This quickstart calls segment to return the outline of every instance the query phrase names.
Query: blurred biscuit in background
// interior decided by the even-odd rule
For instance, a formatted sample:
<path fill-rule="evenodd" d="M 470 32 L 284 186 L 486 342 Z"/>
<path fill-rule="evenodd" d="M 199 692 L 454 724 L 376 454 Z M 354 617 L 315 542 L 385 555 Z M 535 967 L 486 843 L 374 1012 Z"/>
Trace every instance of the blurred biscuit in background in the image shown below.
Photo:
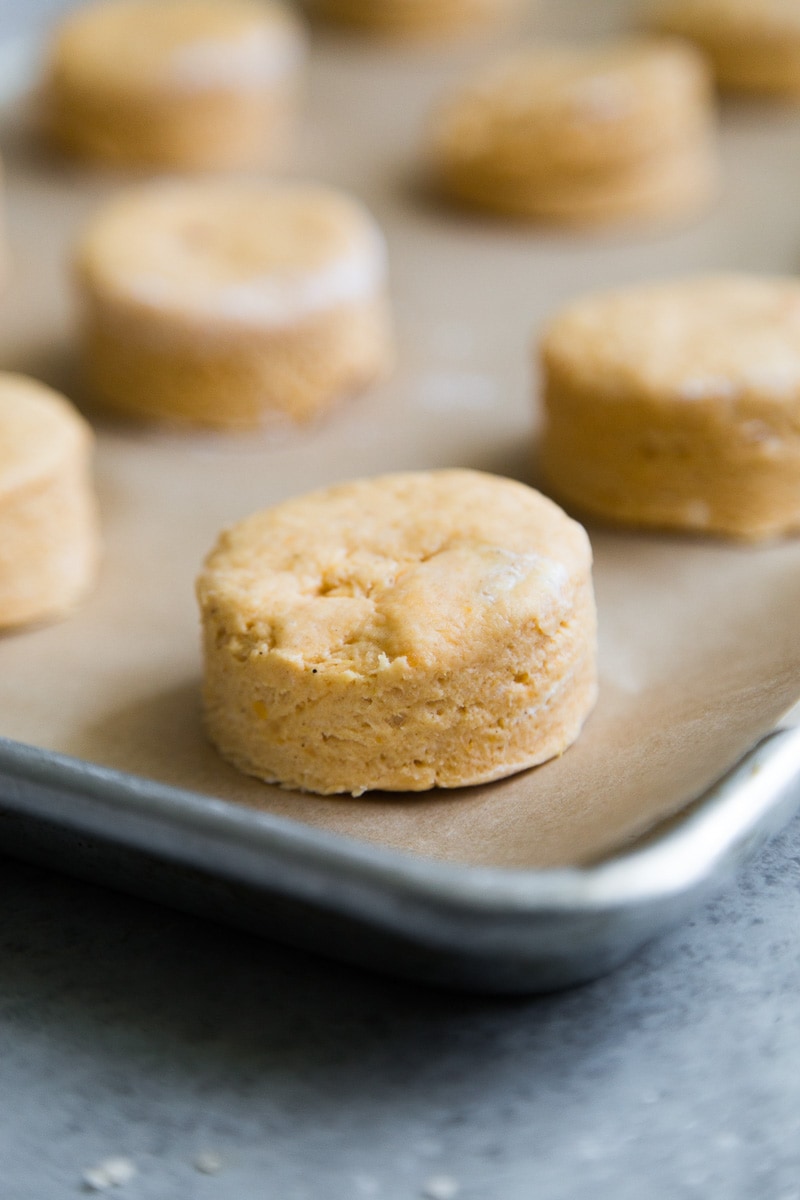
<path fill-rule="evenodd" d="M 427 144 L 428 170 L 437 192 L 459 203 L 507 216 L 567 224 L 590 224 L 639 219 L 676 220 L 707 205 L 716 191 L 718 171 L 715 118 L 710 73 L 701 53 L 675 39 L 645 37 L 587 46 L 533 45 L 493 64 L 443 102 L 433 116 Z"/>
<path fill-rule="evenodd" d="M 650 21 L 654 28 L 690 39 L 708 56 L 720 86 L 724 89 L 785 98 L 800 102 L 800 2 L 795 0 L 663 0 L 650 10 Z"/>
<path fill-rule="evenodd" d="M 76 251 L 76 278 L 83 318 L 83 358 L 91 394 L 106 407 L 129 416 L 231 429 L 249 429 L 278 418 L 300 423 L 324 412 L 341 398 L 385 375 L 394 357 L 387 288 L 387 257 L 384 239 L 375 221 L 358 201 L 331 188 L 308 184 L 186 182 L 150 185 L 121 194 L 96 215 Z"/>
<path fill-rule="evenodd" d="M 0 630 L 63 615 L 71 610 L 90 588 L 95 578 L 98 551 L 98 530 L 91 470 L 93 438 L 88 425 L 66 399 L 31 378 L 4 373 L 0 375 Z"/>
<path fill-rule="evenodd" d="M 45 137 L 64 153 L 111 166 L 179 169 L 221 170 L 266 165 L 279 153 L 296 99 L 305 50 L 304 29 L 290 10 L 271 0 L 107 0 L 76 9 L 62 20 L 51 39 L 42 81 L 40 108 Z"/>
<path fill-rule="evenodd" d="M 401 39 L 432 39 L 504 24 L 513 16 L 531 5 L 524 0 L 309 0 L 309 8 L 312 14 L 328 22 L 368 34 Z"/>

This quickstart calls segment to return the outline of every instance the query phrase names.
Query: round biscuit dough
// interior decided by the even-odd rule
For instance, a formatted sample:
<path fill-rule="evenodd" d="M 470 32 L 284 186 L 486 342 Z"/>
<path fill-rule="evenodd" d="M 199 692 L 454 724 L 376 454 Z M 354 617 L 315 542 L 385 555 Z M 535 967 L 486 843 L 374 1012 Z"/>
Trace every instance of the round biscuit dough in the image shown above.
<path fill-rule="evenodd" d="M 92 585 L 96 569 L 98 542 L 96 511 L 90 471 L 90 458 L 93 440 L 89 427 L 65 399 L 38 382 L 18 375 L 0 374 L 0 630 L 64 614 L 71 609 Z"/>
<path fill-rule="evenodd" d="M 102 404 L 128 415 L 226 428 L 250 428 L 279 417 L 301 422 L 329 408 L 335 401 L 383 376 L 391 364 L 393 349 L 387 296 L 385 242 L 375 222 L 358 202 L 332 189 L 314 185 L 226 184 L 153 185 L 118 197 L 97 216 L 77 248 L 76 278 L 83 310 L 83 355 L 91 391 Z"/>
<path fill-rule="evenodd" d="M 290 111 L 294 106 L 305 49 L 303 29 L 291 11 L 273 0 L 106 0 L 82 6 L 61 20 L 48 50 L 41 90 L 41 110 L 45 132 L 61 151 L 107 164 L 192 169 L 226 169 L 266 165 L 282 146 Z"/>
<path fill-rule="evenodd" d="M 501 213 L 510 212 L 521 216 L 594 220 L 678 213 L 707 201 L 716 187 L 715 125 L 709 73 L 701 54 L 688 45 L 666 38 L 632 38 L 619 42 L 590 47 L 538 45 L 512 55 L 489 68 L 438 108 L 431 123 L 428 152 L 431 174 L 439 189 L 454 199 Z"/>
<path fill-rule="evenodd" d="M 800 4 L 795 0 L 666 0 L 652 10 L 652 23 L 660 29 L 693 41 L 709 58 L 720 86 L 726 89 L 800 100 Z"/>
<path fill-rule="evenodd" d="M 628 524 L 683 529 L 756 539 L 800 530 L 800 283 L 790 278 L 723 275 L 626 288 L 578 300 L 553 318 L 540 337 L 544 381 L 545 422 L 540 445 L 541 466 L 555 495 L 586 513 Z"/>
<path fill-rule="evenodd" d="M 390 475 L 331 487 L 254 515 L 222 534 L 197 581 L 205 648 L 205 709 L 208 732 L 222 754 L 241 770 L 273 783 L 324 794 L 462 786 L 495 780 L 559 755 L 576 739 L 596 697 L 596 627 L 589 542 L 583 529 L 546 498 L 522 484 L 465 469 Z"/>
<path fill-rule="evenodd" d="M 683 216 L 689 217 L 707 204 L 719 186 L 716 160 L 705 140 L 669 153 L 654 154 L 647 162 L 638 163 L 632 171 L 620 170 L 613 173 L 589 172 L 554 178 L 548 181 L 509 177 L 454 167 L 446 177 L 446 189 L 452 200 L 508 218 L 565 226 L 597 226 L 619 221 L 647 221 L 652 224 L 677 222 Z"/>
<path fill-rule="evenodd" d="M 403 38 L 446 36 L 489 25 L 501 24 L 522 5 L 522 0 L 311 0 L 310 7 L 314 14 L 329 22 L 346 26 L 366 34 Z"/>

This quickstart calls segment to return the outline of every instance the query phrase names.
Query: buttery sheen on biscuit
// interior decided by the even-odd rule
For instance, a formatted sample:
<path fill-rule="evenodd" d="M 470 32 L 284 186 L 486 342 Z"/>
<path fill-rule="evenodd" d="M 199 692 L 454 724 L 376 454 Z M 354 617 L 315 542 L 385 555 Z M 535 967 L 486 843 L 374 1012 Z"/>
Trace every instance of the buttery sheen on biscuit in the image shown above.
<path fill-rule="evenodd" d="M 631 287 L 578 300 L 552 319 L 541 337 L 545 417 L 540 453 L 542 469 L 555 495 L 584 512 L 625 524 L 691 530 L 755 539 L 800 531 L 800 282 L 787 278 L 728 275 Z"/>
<path fill-rule="evenodd" d="M 575 740 L 595 699 L 595 612 L 591 579 L 591 552 L 585 532 L 552 502 L 520 483 L 464 469 L 388 475 L 325 489 L 253 515 L 220 536 L 197 583 L 205 642 L 205 708 L 208 733 L 223 755 L 243 771 L 271 782 L 324 794 L 454 787 L 496 780 L 561 754 Z"/>
<path fill-rule="evenodd" d="M 228 184 L 155 184 L 118 197 L 96 217 L 77 250 L 76 274 L 83 312 L 83 356 L 90 389 L 100 403 L 125 415 L 224 428 L 252 428 L 275 418 L 303 422 L 385 373 L 393 355 L 387 296 L 385 242 L 374 220 L 356 200 L 321 185 Z"/>
<path fill-rule="evenodd" d="M 723 88 L 800 101 L 800 4 L 795 0 L 665 0 L 654 9 L 653 24 L 666 31 L 692 40 L 709 58 L 719 83 Z"/>
<path fill-rule="evenodd" d="M 522 0 L 312 0 L 310 10 L 324 19 L 365 33 L 391 37 L 436 37 L 504 21 L 513 11 L 521 6 Z"/>
<path fill-rule="evenodd" d="M 65 16 L 50 45 L 43 78 L 41 110 L 46 134 L 55 145 L 68 154 L 114 166 L 169 167 L 180 169 L 231 169 L 267 164 L 283 142 L 287 118 L 293 106 L 304 53 L 304 37 L 296 17 L 274 0 L 97 0 Z"/>
<path fill-rule="evenodd" d="M 715 191 L 717 160 L 710 74 L 701 54 L 688 45 L 668 38 L 634 38 L 598 46 L 534 45 L 495 64 L 443 104 L 434 116 L 427 155 L 435 187 L 453 200 L 501 214 L 544 221 L 585 224 L 640 218 L 651 219 L 676 218 L 706 204 Z"/>
<path fill-rule="evenodd" d="M 93 488 L 90 475 L 91 431 L 67 400 L 45 386 L 19 375 L 0 374 L 0 629 L 62 615 L 76 604 L 93 582 L 97 556 L 97 528 Z"/>

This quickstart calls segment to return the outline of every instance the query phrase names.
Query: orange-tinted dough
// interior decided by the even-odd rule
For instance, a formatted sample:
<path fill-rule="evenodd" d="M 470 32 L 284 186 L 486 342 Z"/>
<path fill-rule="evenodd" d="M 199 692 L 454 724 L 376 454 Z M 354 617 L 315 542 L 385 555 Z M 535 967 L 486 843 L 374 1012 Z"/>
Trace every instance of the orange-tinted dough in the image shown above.
<path fill-rule="evenodd" d="M 245 772 L 282 785 L 323 793 L 453 787 L 498 779 L 562 753 L 576 738 L 596 696 L 596 641 L 590 546 L 583 529 L 546 498 L 520 483 L 464 469 L 390 475 L 341 485 L 292 500 L 248 518 L 221 536 L 197 583 L 205 642 L 205 704 L 208 732 L 224 756 Z"/>

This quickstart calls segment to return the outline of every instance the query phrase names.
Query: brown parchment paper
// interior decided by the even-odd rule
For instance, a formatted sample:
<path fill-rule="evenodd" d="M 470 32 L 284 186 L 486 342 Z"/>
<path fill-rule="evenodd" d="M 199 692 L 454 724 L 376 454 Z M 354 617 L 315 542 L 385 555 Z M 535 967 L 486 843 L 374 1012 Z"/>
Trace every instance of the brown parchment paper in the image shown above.
<path fill-rule="evenodd" d="M 670 536 L 647 536 L 592 529 L 600 619 L 601 699 L 579 742 L 559 760 L 492 786 L 417 795 L 318 798 L 267 787 L 227 767 L 203 738 L 199 708 L 200 657 L 193 579 L 219 528 L 262 506 L 330 482 L 395 469 L 466 465 L 537 482 L 532 449 L 537 416 L 530 348 L 535 330 L 555 306 L 588 289 L 706 269 L 795 270 L 800 237 L 800 113 L 765 107 L 735 107 L 724 112 L 725 189 L 715 209 L 680 230 L 566 234 L 502 225 L 436 208 L 418 187 L 414 170 L 421 124 L 433 98 L 498 44 L 438 50 L 379 47 L 329 37 L 315 44 L 308 103 L 287 172 L 348 187 L 363 197 L 384 225 L 389 240 L 399 343 L 399 368 L 387 384 L 350 402 L 314 429 L 231 438 L 115 425 L 90 412 L 98 434 L 97 476 L 106 546 L 99 588 L 66 622 L 0 637 L 0 734 L 385 845 L 462 863 L 531 867 L 588 862 L 626 844 L 694 798 L 763 735 L 800 694 L 800 539 L 755 548 Z M 97 177 L 41 155 L 27 127 L 24 107 L 11 107 L 2 117 L 11 269 L 0 303 L 0 367 L 37 374 L 85 406 L 73 353 L 74 316 L 66 268 L 70 246 L 91 211 L 125 180 Z M 625 4 L 598 5 L 591 29 L 586 1 L 546 6 L 532 23 L 546 33 L 592 32 L 624 22 Z"/>

